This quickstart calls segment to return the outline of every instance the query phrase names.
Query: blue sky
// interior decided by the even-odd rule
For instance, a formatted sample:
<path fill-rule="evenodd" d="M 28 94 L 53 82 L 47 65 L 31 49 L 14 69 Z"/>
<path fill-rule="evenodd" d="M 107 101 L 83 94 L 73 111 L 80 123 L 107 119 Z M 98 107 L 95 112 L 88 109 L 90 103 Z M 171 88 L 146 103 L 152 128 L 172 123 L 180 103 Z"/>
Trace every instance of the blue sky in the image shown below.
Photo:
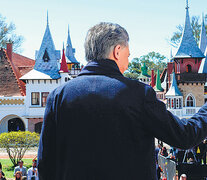
<path fill-rule="evenodd" d="M 104 0 L 17 0 L 1 1 L 0 13 L 7 18 L 6 22 L 13 22 L 16 26 L 16 32 L 24 37 L 25 39 L 22 47 L 23 51 L 21 54 L 34 59 L 35 50 L 39 50 L 46 26 L 47 9 L 49 13 L 49 25 L 57 51 L 62 49 L 63 40 L 65 43 L 67 39 L 67 29 L 69 24 L 72 43 L 74 48 L 76 48 L 76 59 L 85 65 L 84 51 L 83 44 L 88 29 L 99 22 L 104 21 L 117 23 L 125 27 L 129 34 L 130 38 L 130 60 L 136 57 L 146 54 L 151 51 L 155 51 L 169 57 L 171 48 L 167 41 L 176 29 L 176 25 L 184 23 L 185 17 L 186 0 Z M 190 16 L 195 15 L 201 16 L 203 13 L 207 13 L 207 0 L 189 0 L 190 12 Z M 175 53 L 177 49 L 173 49 L 173 53 Z"/>

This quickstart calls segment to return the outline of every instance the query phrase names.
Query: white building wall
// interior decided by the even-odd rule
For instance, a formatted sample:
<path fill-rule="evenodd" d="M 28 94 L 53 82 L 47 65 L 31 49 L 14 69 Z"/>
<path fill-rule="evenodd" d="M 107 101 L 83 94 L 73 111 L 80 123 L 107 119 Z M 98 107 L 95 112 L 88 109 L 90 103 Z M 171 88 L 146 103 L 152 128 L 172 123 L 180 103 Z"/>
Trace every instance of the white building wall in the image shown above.
<path fill-rule="evenodd" d="M 41 100 L 41 93 L 44 92 L 51 92 L 60 85 L 60 79 L 56 80 L 28 80 L 28 83 L 26 85 L 26 116 L 29 116 L 36 117 L 34 116 L 43 117 L 45 109 L 45 107 L 42 107 Z M 40 105 L 32 105 L 31 102 L 31 93 L 34 92 L 39 92 L 40 94 Z"/>

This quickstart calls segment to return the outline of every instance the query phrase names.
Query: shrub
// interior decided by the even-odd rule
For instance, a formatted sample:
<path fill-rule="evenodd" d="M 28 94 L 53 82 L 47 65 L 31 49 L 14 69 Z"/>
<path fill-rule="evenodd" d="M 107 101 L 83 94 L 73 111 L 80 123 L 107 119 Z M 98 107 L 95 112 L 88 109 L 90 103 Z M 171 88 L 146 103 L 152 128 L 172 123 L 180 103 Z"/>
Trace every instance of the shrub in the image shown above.
<path fill-rule="evenodd" d="M 18 161 L 22 159 L 23 158 L 25 153 L 29 148 L 33 147 L 37 147 L 39 142 L 39 134 L 38 134 L 34 132 L 33 133 L 28 131 L 20 131 L 16 132 L 7 132 L 0 134 L 0 146 L 1 148 L 5 148 L 8 154 L 10 159 L 14 166 L 16 166 L 18 165 Z"/>

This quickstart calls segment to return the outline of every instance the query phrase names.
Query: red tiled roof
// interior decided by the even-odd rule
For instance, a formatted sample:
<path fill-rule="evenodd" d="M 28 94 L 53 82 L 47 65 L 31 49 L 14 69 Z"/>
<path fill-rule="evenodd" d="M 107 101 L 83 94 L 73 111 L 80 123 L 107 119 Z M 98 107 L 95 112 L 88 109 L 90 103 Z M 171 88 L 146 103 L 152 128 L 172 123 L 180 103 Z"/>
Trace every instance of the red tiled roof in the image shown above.
<path fill-rule="evenodd" d="M 6 53 L 6 50 L 4 50 L 6 57 L 13 71 L 17 81 L 20 91 L 21 95 L 24 96 L 26 95 L 26 90 L 25 83 L 19 79 L 20 77 L 28 72 L 32 69 L 33 69 L 34 65 L 35 65 L 35 61 L 31 59 L 15 53 L 12 53 L 12 59 L 11 61 Z"/>

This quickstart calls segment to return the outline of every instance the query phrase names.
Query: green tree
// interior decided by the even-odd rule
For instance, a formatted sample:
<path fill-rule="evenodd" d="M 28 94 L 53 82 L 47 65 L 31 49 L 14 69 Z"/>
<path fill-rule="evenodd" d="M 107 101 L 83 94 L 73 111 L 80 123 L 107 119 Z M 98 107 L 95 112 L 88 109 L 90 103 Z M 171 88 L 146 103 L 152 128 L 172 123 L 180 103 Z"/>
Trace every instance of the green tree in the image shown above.
<path fill-rule="evenodd" d="M 200 36 L 201 29 L 200 18 L 199 16 L 192 16 L 191 21 L 191 25 L 193 32 L 193 34 L 197 43 L 198 44 L 199 44 Z M 181 40 L 182 35 L 184 27 L 184 25 L 180 25 L 180 23 L 177 27 L 176 25 L 177 31 L 173 33 L 172 37 L 168 41 L 172 46 L 177 48 Z M 207 20 L 207 15 L 205 15 L 205 20 Z M 207 31 L 207 26 L 205 26 L 205 27 Z"/>
<path fill-rule="evenodd" d="M 5 48 L 6 48 L 6 43 L 11 42 L 13 43 L 13 50 L 16 52 L 21 51 L 20 47 L 21 47 L 23 40 L 23 36 L 17 35 L 15 32 L 16 27 L 15 26 L 13 23 L 9 23 L 9 25 L 6 21 L 6 18 L 4 17 L 0 14 L 0 47 Z"/>
<path fill-rule="evenodd" d="M 39 134 L 38 134 L 34 132 L 33 133 L 28 131 L 20 131 L 16 132 L 9 132 L 1 133 L 0 136 L 0 148 L 4 148 L 7 152 L 11 161 L 15 167 L 16 166 L 17 166 L 19 160 L 21 160 L 24 156 L 25 153 L 28 149 L 33 147 L 37 147 L 39 142 Z"/>
<path fill-rule="evenodd" d="M 154 52 L 150 52 L 146 55 L 144 55 L 138 58 L 134 58 L 129 64 L 129 66 L 128 70 L 125 74 L 125 76 L 130 78 L 137 79 L 138 76 L 141 72 L 141 67 L 144 62 L 148 68 L 148 74 L 151 74 L 151 69 L 155 69 L 154 70 L 156 73 L 157 69 L 159 69 L 161 73 L 166 67 L 167 65 L 166 61 L 165 63 L 166 58 L 165 56 L 153 51 Z"/>

